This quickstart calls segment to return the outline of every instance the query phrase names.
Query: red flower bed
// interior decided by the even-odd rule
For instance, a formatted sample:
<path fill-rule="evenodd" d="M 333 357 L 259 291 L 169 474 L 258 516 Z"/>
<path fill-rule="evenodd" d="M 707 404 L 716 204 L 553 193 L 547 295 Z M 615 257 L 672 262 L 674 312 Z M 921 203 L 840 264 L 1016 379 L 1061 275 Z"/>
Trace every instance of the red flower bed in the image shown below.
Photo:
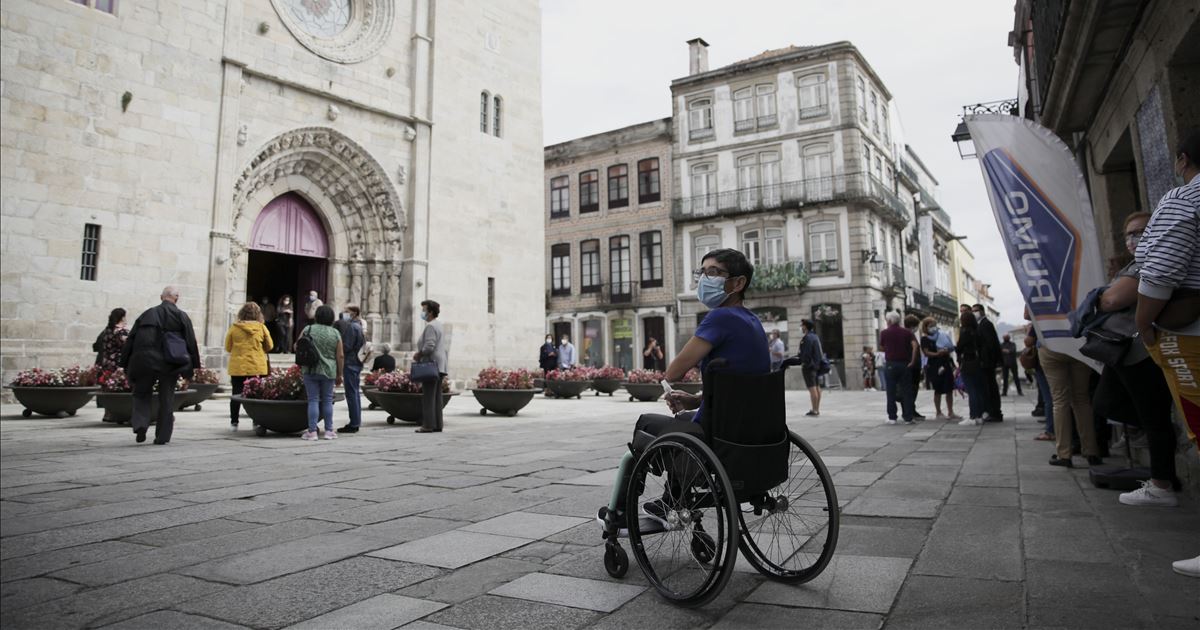
<path fill-rule="evenodd" d="M 101 375 L 98 366 L 91 366 L 86 368 L 78 366 L 64 368 L 44 370 L 40 368 L 35 368 L 19 372 L 10 385 L 20 387 L 82 387 L 92 386 L 96 384 Z"/>
<path fill-rule="evenodd" d="M 702 374 L 698 368 L 691 368 L 679 382 L 688 383 L 702 383 Z"/>
<path fill-rule="evenodd" d="M 623 368 L 612 366 L 593 369 L 592 380 L 616 380 L 620 381 L 626 379 L 626 372 L 622 369 Z"/>
<path fill-rule="evenodd" d="M 535 372 L 524 369 L 509 370 L 498 368 L 486 368 L 479 372 L 475 387 L 479 389 L 498 389 L 515 390 L 534 389 Z"/>
<path fill-rule="evenodd" d="M 195 368 L 191 382 L 191 383 L 198 384 L 218 384 L 220 380 L 220 375 L 219 371 L 205 368 Z"/>
<path fill-rule="evenodd" d="M 666 377 L 663 372 L 655 370 L 644 370 L 636 369 L 629 372 L 627 382 L 631 383 L 640 384 L 658 383 Z"/>
<path fill-rule="evenodd" d="M 548 372 L 545 377 L 547 381 L 579 382 L 592 381 L 594 378 L 595 369 L 581 366 L 564 370 L 560 369 Z"/>
<path fill-rule="evenodd" d="M 294 365 L 286 369 L 272 369 L 268 376 L 247 379 L 243 388 L 242 396 L 246 398 L 268 400 L 305 400 L 306 396 L 300 366 Z"/>

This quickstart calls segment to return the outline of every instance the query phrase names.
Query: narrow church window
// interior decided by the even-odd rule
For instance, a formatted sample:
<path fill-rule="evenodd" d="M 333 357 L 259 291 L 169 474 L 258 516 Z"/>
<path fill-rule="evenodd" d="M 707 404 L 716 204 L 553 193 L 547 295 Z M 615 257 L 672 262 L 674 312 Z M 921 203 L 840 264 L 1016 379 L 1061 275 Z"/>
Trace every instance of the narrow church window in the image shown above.
<path fill-rule="evenodd" d="M 488 277 L 487 281 L 487 306 L 489 315 L 495 313 L 495 277 Z"/>
<path fill-rule="evenodd" d="M 95 224 L 85 224 L 85 229 L 82 249 L 81 272 L 80 280 L 95 281 L 97 272 L 100 232 L 100 226 Z"/>
<path fill-rule="evenodd" d="M 486 91 L 481 92 L 480 111 L 480 131 L 486 134 L 488 132 L 489 112 L 489 103 L 490 97 L 488 93 Z"/>
<path fill-rule="evenodd" d="M 502 102 L 501 97 L 497 96 L 493 100 L 493 135 L 497 137 L 501 137 L 501 123 L 502 107 L 501 109 Z"/>

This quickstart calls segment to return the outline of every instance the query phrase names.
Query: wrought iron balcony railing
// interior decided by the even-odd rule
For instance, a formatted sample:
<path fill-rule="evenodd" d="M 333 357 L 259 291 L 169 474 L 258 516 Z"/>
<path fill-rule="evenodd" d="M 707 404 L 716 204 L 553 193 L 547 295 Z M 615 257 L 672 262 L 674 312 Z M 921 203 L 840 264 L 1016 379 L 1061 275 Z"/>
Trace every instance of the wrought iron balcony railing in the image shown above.
<path fill-rule="evenodd" d="M 880 207 L 886 217 L 897 223 L 906 223 L 909 218 L 908 212 L 898 196 L 882 182 L 866 173 L 859 172 L 737 189 L 674 199 L 673 218 L 684 219 L 748 213 L 786 208 L 795 208 L 806 204 L 842 202 L 859 199 L 873 202 Z"/>
<path fill-rule="evenodd" d="M 571 299 L 589 305 L 597 306 L 631 304 L 637 299 L 639 283 L 633 279 L 621 282 L 584 285 L 568 290 L 555 290 L 547 291 L 547 303 L 558 300 Z"/>
<path fill-rule="evenodd" d="M 932 301 L 932 307 L 946 313 L 953 314 L 957 312 L 958 306 L 957 301 L 949 293 L 939 290 L 935 290 Z"/>

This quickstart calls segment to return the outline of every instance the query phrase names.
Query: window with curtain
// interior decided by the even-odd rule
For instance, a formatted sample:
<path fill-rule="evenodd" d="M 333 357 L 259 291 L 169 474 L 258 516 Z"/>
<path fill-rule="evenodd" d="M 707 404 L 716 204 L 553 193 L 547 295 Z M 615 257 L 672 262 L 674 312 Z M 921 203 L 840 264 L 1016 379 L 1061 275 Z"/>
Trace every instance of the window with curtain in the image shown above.
<path fill-rule="evenodd" d="M 610 249 L 610 272 L 611 294 L 616 295 L 632 295 L 632 284 L 630 250 L 630 238 L 626 236 L 614 236 L 609 239 Z"/>
<path fill-rule="evenodd" d="M 592 212 L 599 210 L 598 195 L 598 172 L 595 170 L 589 170 L 581 173 L 579 177 L 579 188 L 580 212 Z"/>
<path fill-rule="evenodd" d="M 638 162 L 638 181 L 639 203 L 650 203 L 659 201 L 661 199 L 660 190 L 660 183 L 659 158 L 648 158 Z"/>
<path fill-rule="evenodd" d="M 761 253 L 760 232 L 758 229 L 742 231 L 740 241 L 740 249 L 752 265 L 758 265 L 761 261 Z"/>
<path fill-rule="evenodd" d="M 587 293 L 599 292 L 602 282 L 600 264 L 599 239 L 583 240 L 580 245 L 581 253 L 581 293 Z"/>
<path fill-rule="evenodd" d="M 663 286 L 663 269 L 662 236 L 661 231 L 650 231 L 639 234 L 641 261 L 641 287 L 646 288 Z"/>
<path fill-rule="evenodd" d="M 830 269 L 835 269 L 838 258 L 836 224 L 832 221 L 820 221 L 809 224 L 809 247 L 808 256 L 811 270 L 820 271 L 822 262 Z"/>
<path fill-rule="evenodd" d="M 566 176 L 559 176 L 551 179 L 550 188 L 550 196 L 551 218 L 557 218 L 569 216 L 569 178 Z"/>
<path fill-rule="evenodd" d="M 828 93 L 825 73 L 817 73 L 801 77 L 797 80 L 799 116 L 802 119 L 824 116 L 828 113 Z"/>
<path fill-rule="evenodd" d="M 628 205 L 629 190 L 628 177 L 628 168 L 625 164 L 610 166 L 607 171 L 608 181 L 608 208 L 615 208 L 624 207 Z"/>
<path fill-rule="evenodd" d="M 782 201 L 780 154 L 773 151 L 760 153 L 758 157 L 759 167 L 759 181 L 761 188 L 761 199 L 766 207 L 778 207 Z"/>
<path fill-rule="evenodd" d="M 753 92 L 752 88 L 748 87 L 734 92 L 733 96 L 734 110 L 734 128 L 737 132 L 754 130 L 755 126 L 755 121 Z"/>
<path fill-rule="evenodd" d="M 755 91 L 757 114 L 757 126 L 761 129 L 775 126 L 777 124 L 776 105 L 776 88 L 774 84 L 760 84 L 755 86 Z"/>
<path fill-rule="evenodd" d="M 738 198 L 739 206 L 744 209 L 752 209 L 757 202 L 758 198 L 758 170 L 757 155 L 740 156 L 737 160 L 738 188 Z"/>
<path fill-rule="evenodd" d="M 831 146 L 827 143 L 808 144 L 802 148 L 802 175 L 805 187 L 804 192 L 808 199 L 826 199 L 832 196 L 833 187 Z"/>
<path fill-rule="evenodd" d="M 571 285 L 570 244 L 556 244 L 551 246 L 551 258 L 552 266 L 551 273 L 552 285 L 551 289 L 552 295 L 570 295 Z"/>
<path fill-rule="evenodd" d="M 712 113 L 712 103 L 710 99 L 705 98 L 703 99 L 697 99 L 688 104 L 689 139 L 695 140 L 709 138 L 713 136 Z"/>
<path fill-rule="evenodd" d="M 693 254 L 692 261 L 693 269 L 699 269 L 703 260 L 703 256 L 712 251 L 719 248 L 721 244 L 719 236 L 710 234 L 693 237 Z M 691 284 L 695 285 L 695 280 L 693 276 Z"/>
<path fill-rule="evenodd" d="M 717 190 L 715 169 L 713 163 L 700 163 L 692 166 L 690 179 L 693 208 L 708 209 L 715 207 Z"/>
<path fill-rule="evenodd" d="M 764 262 L 769 265 L 775 265 L 785 262 L 784 239 L 784 228 L 766 228 L 764 231 L 764 247 L 765 253 Z"/>

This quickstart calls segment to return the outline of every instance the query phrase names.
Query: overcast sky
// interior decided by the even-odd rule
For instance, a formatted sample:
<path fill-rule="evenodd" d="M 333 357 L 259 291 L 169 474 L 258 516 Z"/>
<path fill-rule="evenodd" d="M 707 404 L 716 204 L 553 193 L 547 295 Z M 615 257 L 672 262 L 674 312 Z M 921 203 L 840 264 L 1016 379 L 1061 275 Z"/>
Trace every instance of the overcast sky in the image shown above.
<path fill-rule="evenodd" d="M 892 94 L 900 116 L 905 141 L 915 149 L 940 182 L 940 201 L 951 215 L 955 232 L 969 236 L 965 243 L 976 257 L 976 276 L 989 284 L 1004 322 L 1021 323 L 1023 305 L 989 205 L 977 160 L 961 160 L 949 137 L 958 122 L 962 105 L 1016 97 L 1018 70 L 1006 41 L 1013 22 L 1013 1 L 1003 0 L 964 3 L 945 0 L 821 2 L 806 0 L 767 1 L 665 0 L 543 0 L 543 95 L 545 144 L 550 144 L 671 115 L 669 81 L 688 74 L 687 40 L 702 36 L 709 44 L 709 66 L 714 69 L 768 50 L 789 45 L 815 45 L 848 40 L 860 50 Z"/>

